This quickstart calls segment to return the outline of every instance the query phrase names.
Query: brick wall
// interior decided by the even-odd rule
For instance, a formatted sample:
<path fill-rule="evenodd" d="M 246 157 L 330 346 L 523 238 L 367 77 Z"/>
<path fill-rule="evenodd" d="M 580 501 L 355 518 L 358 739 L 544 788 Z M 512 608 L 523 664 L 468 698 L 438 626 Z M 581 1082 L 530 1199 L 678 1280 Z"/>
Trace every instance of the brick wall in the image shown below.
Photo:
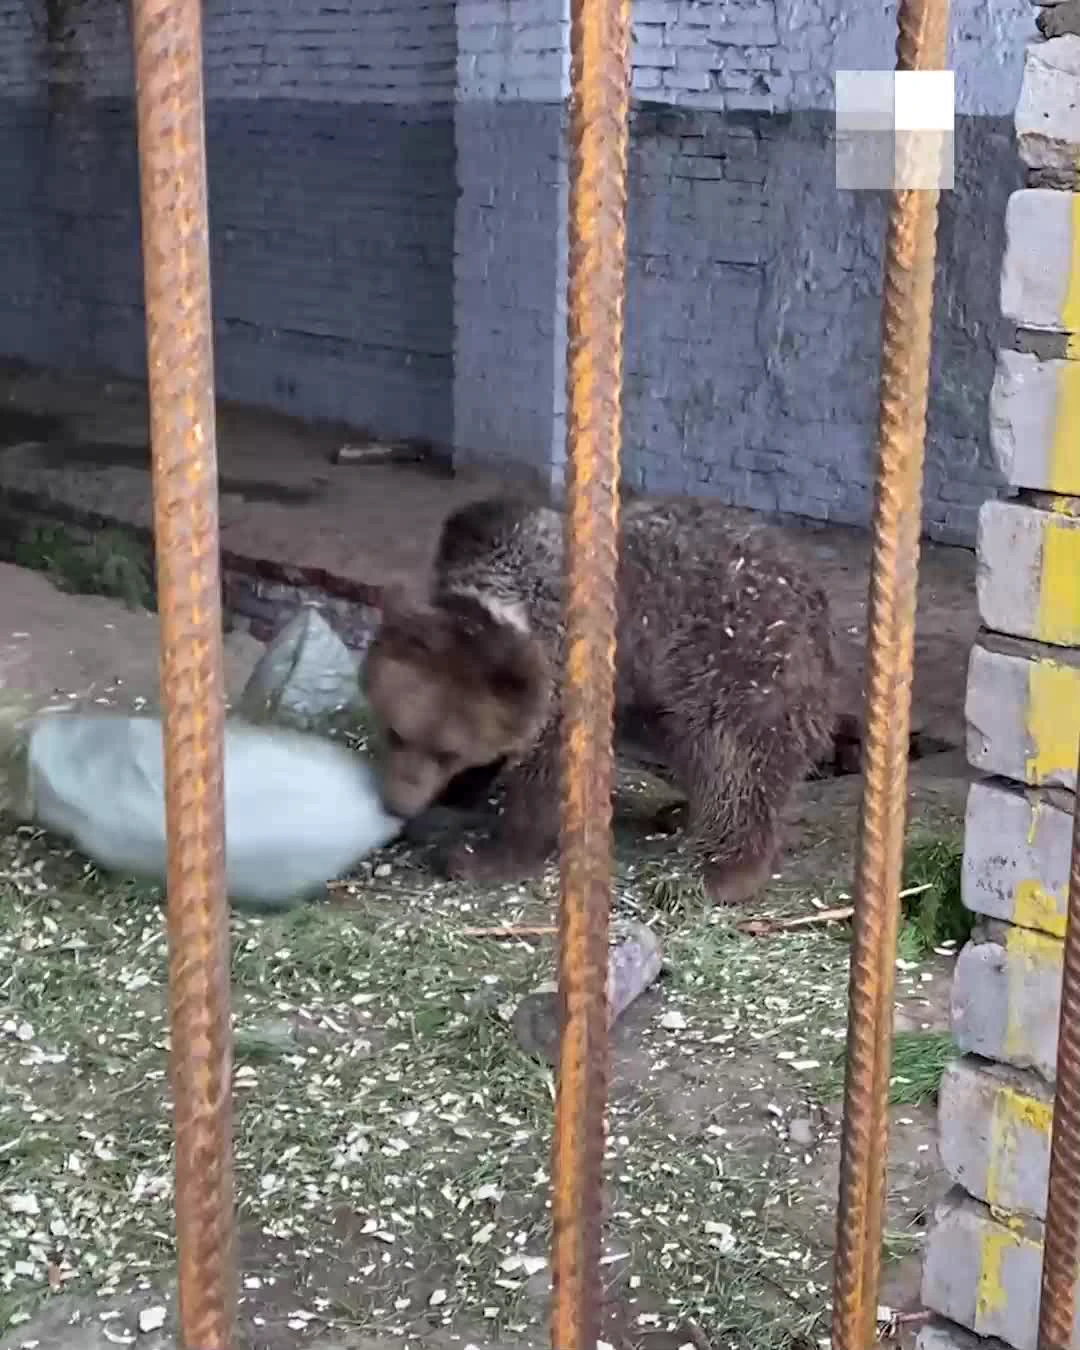
<path fill-rule="evenodd" d="M 832 79 L 835 69 L 894 67 L 896 6 L 849 6 L 834 0 L 634 0 L 623 465 L 628 485 L 648 491 L 704 493 L 741 506 L 860 524 L 869 520 L 877 407 L 884 194 L 836 192 L 833 157 Z M 459 209 L 456 251 L 459 362 L 455 377 L 455 428 L 460 452 L 505 456 L 508 442 L 556 486 L 561 481 L 565 419 L 564 372 L 548 360 L 548 302 L 534 303 L 553 277 L 565 284 L 565 230 L 554 263 L 528 226 L 566 215 L 565 181 L 538 166 L 554 162 L 554 109 L 567 95 L 565 11 L 552 10 L 552 0 L 520 0 L 510 11 L 496 0 L 460 0 L 459 82 L 477 122 L 481 103 L 508 135 L 458 139 L 458 170 L 469 209 Z M 958 87 L 957 190 L 942 197 L 926 478 L 926 526 L 934 538 L 972 543 L 978 504 L 999 487 L 988 445 L 987 403 L 1001 327 L 997 291 L 1005 202 L 1021 178 L 1010 122 L 1030 20 L 1028 0 L 956 0 L 952 7 L 951 54 Z"/>
<path fill-rule="evenodd" d="M 209 0 L 204 7 L 208 158 L 217 376 L 221 394 L 305 416 L 343 418 L 390 435 L 450 440 L 452 429 L 455 28 L 452 1 L 392 0 Z M 0 206 L 1 353 L 63 367 L 142 375 L 145 362 L 128 6 L 109 0 L 58 0 L 46 25 L 45 6 L 0 0 L 0 133 L 9 187 Z"/>
<path fill-rule="evenodd" d="M 459 459 L 493 459 L 559 487 L 564 457 L 569 0 L 208 0 L 204 7 L 217 376 L 222 393 L 302 415 L 344 418 L 386 434 L 454 442 Z M 893 66 L 896 8 L 841 5 L 838 0 L 633 0 L 633 90 L 626 347 L 626 480 L 637 488 L 710 493 L 737 504 L 855 522 L 867 520 L 877 397 L 883 199 L 834 190 L 831 132 L 832 71 Z M 142 373 L 144 356 L 127 6 L 110 0 L 0 1 L 0 136 L 8 190 L 0 204 L 0 352 L 54 365 Z M 1030 20 L 1028 0 L 953 0 L 951 57 L 958 77 L 957 190 L 943 198 L 927 476 L 927 521 L 931 534 L 970 543 L 978 502 L 997 485 L 988 452 L 986 407 L 1000 327 L 996 289 L 1005 198 L 1020 181 L 1010 122 Z"/>
<path fill-rule="evenodd" d="M 639 98 L 725 111 L 773 110 L 777 101 L 790 96 L 793 88 L 793 65 L 809 64 L 809 53 L 795 63 L 780 45 L 776 0 L 750 0 L 741 4 L 684 3 L 680 0 L 635 0 L 633 12 L 632 91 Z"/>
<path fill-rule="evenodd" d="M 886 204 L 878 194 L 837 193 L 832 187 L 832 139 L 828 116 L 725 116 L 689 109 L 639 110 L 632 139 L 626 361 L 625 474 L 632 486 L 649 491 L 703 492 L 737 505 L 846 523 L 866 523 L 871 505 L 880 347 L 880 292 Z M 1003 252 L 1005 202 L 1020 178 L 1005 120 L 963 118 L 957 126 L 957 189 L 941 199 L 924 516 L 931 537 L 970 544 L 979 504 L 999 486 L 989 452 L 987 407 L 996 346 L 1002 334 L 996 285 L 987 285 L 988 268 Z"/>
<path fill-rule="evenodd" d="M 567 154 L 565 101 L 569 78 L 569 14 L 564 0 L 516 0 L 511 11 L 502 0 L 459 0 L 456 6 L 458 102 L 455 112 L 458 188 L 455 236 L 455 356 L 454 443 L 457 460 L 503 463 L 550 488 L 560 481 L 565 439 L 565 331 Z"/>

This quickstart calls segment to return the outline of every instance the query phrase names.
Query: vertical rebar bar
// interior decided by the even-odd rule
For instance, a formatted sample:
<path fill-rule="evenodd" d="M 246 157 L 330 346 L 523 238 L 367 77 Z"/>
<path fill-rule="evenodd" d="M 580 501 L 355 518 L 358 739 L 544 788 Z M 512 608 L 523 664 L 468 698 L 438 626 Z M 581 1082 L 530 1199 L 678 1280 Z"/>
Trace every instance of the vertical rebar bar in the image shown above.
<path fill-rule="evenodd" d="M 849 987 L 849 1021 L 831 1341 L 836 1350 L 866 1350 L 874 1343 L 888 1144 L 888 1091 L 892 1050 L 894 969 L 905 824 L 909 729 L 938 201 L 938 190 L 901 187 L 892 193 L 887 236 L 882 319 L 882 356 L 865 695 L 864 783 L 856 860 L 856 893 Z M 902 0 L 898 14 L 897 70 L 942 70 L 947 57 L 947 0 Z"/>
<path fill-rule="evenodd" d="M 224 865 L 223 760 L 224 692 L 220 599 L 216 449 L 202 77 L 201 0 L 132 0 L 159 614 L 168 843 L 169 1004 L 176 1141 L 176 1206 L 180 1343 L 184 1350 L 229 1350 L 232 1340 L 234 1294 L 228 917 Z"/>
<path fill-rule="evenodd" d="M 572 0 L 569 217 L 566 604 L 566 667 L 562 692 L 562 782 L 559 974 L 561 1029 L 553 1147 L 553 1282 L 552 1343 L 555 1350 L 594 1350 L 600 1329 L 600 1276 L 603 1161 L 608 1068 L 608 927 L 611 887 L 611 811 L 616 589 L 629 83 L 627 67 L 629 0 Z"/>
<path fill-rule="evenodd" d="M 1080 1252 L 1080 771 L 1075 808 L 1063 967 L 1048 1195 L 1044 1240 L 1037 1350 L 1068 1350 L 1072 1344 L 1075 1315 L 1075 1290 Z"/>

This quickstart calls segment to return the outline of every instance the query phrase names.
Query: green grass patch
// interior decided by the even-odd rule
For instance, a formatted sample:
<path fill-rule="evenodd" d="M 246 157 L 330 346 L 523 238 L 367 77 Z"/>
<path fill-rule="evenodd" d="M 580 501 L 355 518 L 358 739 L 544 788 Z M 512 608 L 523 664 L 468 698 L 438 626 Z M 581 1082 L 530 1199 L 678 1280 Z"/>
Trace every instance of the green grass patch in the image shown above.
<path fill-rule="evenodd" d="M 554 1074 L 518 1047 L 508 1021 L 520 997 L 553 973 L 552 944 L 467 939 L 461 929 L 489 923 L 542 922 L 552 914 L 558 879 L 488 891 L 435 881 L 404 849 L 379 855 L 391 872 L 362 870 L 353 894 L 278 915 L 233 915 L 234 1163 L 238 1224 L 276 1252 L 240 1275 L 281 1271 L 278 1288 L 304 1271 L 296 1304 L 374 1334 L 409 1337 L 433 1326 L 482 1326 L 491 1340 L 541 1328 L 545 1321 Z M 662 934 L 667 970 L 661 991 L 624 1043 L 608 1115 L 608 1281 L 631 1308 L 635 1331 L 672 1330 L 692 1315 L 716 1346 L 777 1350 L 822 1332 L 830 1255 L 807 1229 L 808 1214 L 831 1226 L 835 1197 L 811 1189 L 798 1158 L 777 1145 L 766 1107 L 777 1091 L 801 1105 L 811 1063 L 828 1059 L 843 1031 L 847 948 L 821 933 L 796 933 L 775 944 L 747 937 L 692 898 L 695 882 L 677 867 L 637 866 L 622 859 L 618 867 L 616 915 L 653 918 Z M 168 1273 L 174 1260 L 172 1124 L 167 1066 L 166 933 L 159 891 L 102 875 L 43 835 L 0 821 L 0 991 L 5 1010 L 0 1046 L 0 1269 L 10 1274 L 0 1315 L 28 1315 L 48 1293 L 48 1266 L 71 1292 L 118 1293 Z M 730 1141 L 746 1117 L 743 1067 L 749 1055 L 764 1075 L 754 1123 L 735 1148 Z M 658 890 L 670 905 L 649 914 Z"/>
<path fill-rule="evenodd" d="M 156 599 L 151 570 L 146 550 L 133 536 L 119 529 L 108 529 L 89 535 L 70 530 L 61 525 L 40 525 L 29 528 L 16 544 L 13 557 L 17 565 L 45 573 L 57 588 L 70 593 L 99 595 L 119 600 L 130 609 L 154 609 Z"/>
<path fill-rule="evenodd" d="M 951 1034 L 944 1032 L 900 1032 L 894 1038 L 889 1100 L 892 1105 L 919 1105 L 936 1099 L 942 1075 L 947 1064 L 957 1053 Z"/>
<path fill-rule="evenodd" d="M 955 832 L 946 834 L 916 834 L 909 842 L 905 855 L 901 889 L 908 891 L 923 888 L 903 899 L 903 919 L 899 935 L 899 956 L 915 961 L 945 943 L 962 944 L 969 938 L 974 917 L 963 905 L 961 894 L 963 847 L 962 834 Z"/>
<path fill-rule="evenodd" d="M 918 1106 L 936 1100 L 941 1078 L 946 1066 L 956 1055 L 956 1046 L 948 1032 L 903 1031 L 896 1033 L 893 1039 L 892 1066 L 888 1099 L 890 1105 Z M 818 1089 L 824 1101 L 836 1101 L 843 1095 L 845 1051 L 835 1056 L 818 1081 Z"/>

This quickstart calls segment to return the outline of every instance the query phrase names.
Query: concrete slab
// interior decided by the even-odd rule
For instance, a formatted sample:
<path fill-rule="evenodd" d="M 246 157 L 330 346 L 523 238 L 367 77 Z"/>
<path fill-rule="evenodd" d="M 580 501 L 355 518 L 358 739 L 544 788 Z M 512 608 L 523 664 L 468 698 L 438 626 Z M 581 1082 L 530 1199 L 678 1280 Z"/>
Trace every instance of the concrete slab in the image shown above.
<path fill-rule="evenodd" d="M 1080 361 L 1061 359 L 1042 360 L 1031 354 L 1000 349 L 990 399 L 990 441 L 997 465 L 1008 485 L 1054 493 L 1080 495 Z"/>
<path fill-rule="evenodd" d="M 1028 43 L 1015 121 L 1018 152 L 1023 162 L 1031 168 L 1053 171 L 1053 182 L 1072 187 L 1079 181 L 1077 166 L 1080 162 L 1080 105 L 1075 97 L 1080 75 L 1080 37 L 1069 34 L 1048 41 Z"/>
<path fill-rule="evenodd" d="M 1080 278 L 1080 232 L 1076 225 L 1080 200 L 1075 193 L 1039 188 L 1019 190 L 1011 195 L 1006 209 L 1006 242 L 1001 275 L 1001 308 L 1005 318 L 1023 327 L 1069 333 L 1080 331 L 1080 309 L 1073 291 Z"/>
<path fill-rule="evenodd" d="M 1025 1074 L 1001 1065 L 965 1058 L 946 1066 L 939 1091 L 939 1146 L 943 1164 L 952 1181 L 992 1208 L 1045 1220 L 1053 1103 L 1052 1089 L 1032 1073 Z"/>
<path fill-rule="evenodd" d="M 928 1238 L 921 1295 L 927 1308 L 980 1336 L 995 1337 L 1018 1350 L 1036 1350 L 1042 1252 L 1042 1228 L 1033 1221 L 1006 1223 L 995 1218 L 987 1207 L 956 1190 L 938 1207 Z M 1080 1348 L 1080 1307 L 1079 1303 L 1070 1345 Z"/>
<path fill-rule="evenodd" d="M 981 773 L 999 775 L 1027 785 L 1060 787 L 1076 791 L 1077 747 L 1080 742 L 1080 651 L 1070 648 L 1050 647 L 984 633 L 971 650 L 965 706 L 968 762 Z"/>
<path fill-rule="evenodd" d="M 1080 647 L 1080 515 L 1067 501 L 1060 503 L 1062 509 L 1044 509 L 1025 502 L 989 500 L 980 509 L 977 538 L 977 599 L 981 621 L 989 628 L 999 633 L 1055 645 Z"/>
<path fill-rule="evenodd" d="M 966 907 L 974 912 L 1062 938 L 1065 930 L 1073 822 L 1074 797 L 1062 791 L 1023 789 L 1005 780 L 982 780 L 970 785 L 966 809 L 961 896 Z"/>
<path fill-rule="evenodd" d="M 1033 1069 L 1051 1084 L 1055 1077 L 1061 991 L 1063 944 L 1057 939 L 1034 931 L 991 921 L 981 921 L 956 960 L 951 997 L 951 1029 L 959 1050 L 1022 1069 Z"/>

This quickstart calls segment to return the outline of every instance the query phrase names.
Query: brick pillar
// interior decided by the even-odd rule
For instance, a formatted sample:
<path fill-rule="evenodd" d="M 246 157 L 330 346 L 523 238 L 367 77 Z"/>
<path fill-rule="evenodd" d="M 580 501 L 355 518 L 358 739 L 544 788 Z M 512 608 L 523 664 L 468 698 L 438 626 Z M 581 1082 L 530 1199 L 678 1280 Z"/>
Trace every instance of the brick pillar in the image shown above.
<path fill-rule="evenodd" d="M 970 660 L 966 707 L 969 761 L 984 777 L 974 783 L 968 798 L 963 875 L 963 902 L 978 917 L 972 939 L 958 957 L 952 996 L 953 1035 L 963 1056 L 944 1075 L 940 1098 L 940 1155 L 956 1186 L 935 1217 L 928 1241 L 923 1280 L 923 1302 L 944 1319 L 921 1333 L 921 1350 L 979 1346 L 978 1338 L 995 1337 L 1019 1350 L 1034 1350 L 1036 1335 L 1053 1102 L 1064 934 L 1080 722 L 1080 266 L 1080 127 L 1073 108 L 1080 77 L 1080 37 L 1071 34 L 1029 47 L 1015 126 L 1030 185 L 1009 199 L 1001 310 L 1017 326 L 1015 349 L 1000 352 L 991 402 L 992 443 L 999 468 L 1016 496 L 983 505 L 978 528 L 978 607 L 983 626 Z M 1039 28 L 1077 23 L 1065 5 L 1042 10 Z"/>
<path fill-rule="evenodd" d="M 569 0 L 457 0 L 458 57 L 455 126 L 458 190 L 455 224 L 454 295 L 454 450 L 457 463 L 489 461 L 555 491 L 561 487 L 565 454 L 565 328 L 567 177 L 566 105 L 569 82 Z"/>

